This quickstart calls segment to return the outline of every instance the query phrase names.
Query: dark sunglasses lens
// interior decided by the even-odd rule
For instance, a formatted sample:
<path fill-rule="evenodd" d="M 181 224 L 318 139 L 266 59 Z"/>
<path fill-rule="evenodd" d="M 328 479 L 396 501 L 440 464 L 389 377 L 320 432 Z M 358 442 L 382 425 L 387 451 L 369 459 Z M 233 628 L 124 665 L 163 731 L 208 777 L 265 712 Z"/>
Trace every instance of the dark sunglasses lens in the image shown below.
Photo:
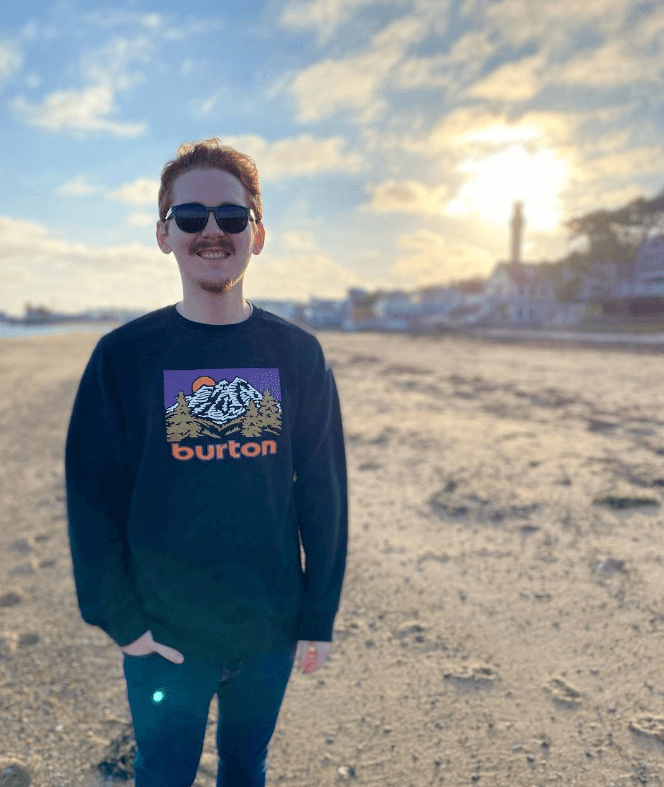
<path fill-rule="evenodd" d="M 240 233 L 246 228 L 248 221 L 248 212 L 239 206 L 220 206 L 216 211 L 216 217 L 218 225 L 222 231 L 234 234 Z"/>
<path fill-rule="evenodd" d="M 195 233 L 200 231 L 206 226 L 208 211 L 203 205 L 197 203 L 181 204 L 172 210 L 177 226 L 183 231 L 189 233 Z M 248 209 L 239 206 L 226 205 L 217 207 L 215 212 L 217 223 L 221 230 L 233 234 L 241 233 L 246 227 L 248 222 Z"/>
<path fill-rule="evenodd" d="M 207 213 L 204 207 L 198 204 L 193 203 L 178 206 L 173 212 L 177 226 L 183 231 L 189 233 L 193 233 L 201 231 L 205 225 L 207 217 Z"/>

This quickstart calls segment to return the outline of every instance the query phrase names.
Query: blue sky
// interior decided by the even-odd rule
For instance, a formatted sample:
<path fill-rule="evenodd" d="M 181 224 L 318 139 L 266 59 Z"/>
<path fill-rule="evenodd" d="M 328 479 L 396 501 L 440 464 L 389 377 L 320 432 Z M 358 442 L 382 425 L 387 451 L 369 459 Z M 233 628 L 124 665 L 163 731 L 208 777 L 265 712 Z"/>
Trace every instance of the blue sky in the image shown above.
<path fill-rule="evenodd" d="M 561 222 L 572 216 L 658 193 L 664 185 L 664 4 L 629 0 L 312 0 L 176 3 L 20 2 L 8 0 L 0 20 L 0 310 L 19 316 L 27 300 L 70 312 L 104 305 L 150 310 L 180 300 L 183 291 L 175 258 L 163 255 L 154 241 L 160 171 L 182 142 L 216 136 L 256 159 L 261 181 L 266 242 L 263 252 L 252 259 L 244 282 L 248 299 L 343 297 L 350 286 L 411 289 L 489 273 L 508 253 L 507 224 L 515 198 L 525 200 L 524 259 L 531 261 L 562 258 L 570 242 Z"/>

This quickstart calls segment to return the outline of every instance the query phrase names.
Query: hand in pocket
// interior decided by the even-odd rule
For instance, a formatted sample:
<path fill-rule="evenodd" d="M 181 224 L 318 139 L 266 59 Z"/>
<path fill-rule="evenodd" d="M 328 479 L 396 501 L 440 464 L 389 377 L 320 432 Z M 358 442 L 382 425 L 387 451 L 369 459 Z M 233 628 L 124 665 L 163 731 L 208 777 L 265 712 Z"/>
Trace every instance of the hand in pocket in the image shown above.
<path fill-rule="evenodd" d="M 144 656 L 149 654 L 155 652 L 172 662 L 176 664 L 181 664 L 184 660 L 184 656 L 178 651 L 165 645 L 155 642 L 152 636 L 151 630 L 147 630 L 143 635 L 133 642 L 126 646 L 122 647 L 122 651 L 128 655 L 135 656 Z"/>

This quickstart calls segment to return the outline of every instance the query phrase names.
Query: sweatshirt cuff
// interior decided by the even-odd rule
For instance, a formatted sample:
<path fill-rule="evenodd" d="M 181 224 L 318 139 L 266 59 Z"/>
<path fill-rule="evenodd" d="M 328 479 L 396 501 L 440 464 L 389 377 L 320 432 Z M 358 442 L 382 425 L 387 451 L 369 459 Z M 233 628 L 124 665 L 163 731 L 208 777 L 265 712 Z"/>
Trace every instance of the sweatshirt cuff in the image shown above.
<path fill-rule="evenodd" d="M 149 626 L 145 620 L 140 609 L 137 607 L 127 613 L 108 622 L 108 624 L 104 629 L 109 636 L 121 647 L 125 647 L 133 642 L 149 630 Z"/>
<path fill-rule="evenodd" d="M 334 621 L 322 621 L 314 616 L 308 616 L 303 614 L 299 621 L 297 639 L 301 641 L 333 642 L 333 625 Z"/>

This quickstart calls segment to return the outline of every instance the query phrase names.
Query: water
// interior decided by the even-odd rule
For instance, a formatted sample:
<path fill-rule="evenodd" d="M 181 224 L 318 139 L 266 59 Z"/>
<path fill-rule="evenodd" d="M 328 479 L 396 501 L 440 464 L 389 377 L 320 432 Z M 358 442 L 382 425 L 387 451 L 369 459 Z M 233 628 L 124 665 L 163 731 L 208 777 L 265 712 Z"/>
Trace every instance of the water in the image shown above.
<path fill-rule="evenodd" d="M 119 326 L 120 322 L 102 322 L 90 321 L 88 322 L 80 322 L 45 325 L 19 325 L 0 323 L 0 339 L 12 338 L 39 335 L 59 334 L 79 332 L 98 332 L 102 335 Z"/>

